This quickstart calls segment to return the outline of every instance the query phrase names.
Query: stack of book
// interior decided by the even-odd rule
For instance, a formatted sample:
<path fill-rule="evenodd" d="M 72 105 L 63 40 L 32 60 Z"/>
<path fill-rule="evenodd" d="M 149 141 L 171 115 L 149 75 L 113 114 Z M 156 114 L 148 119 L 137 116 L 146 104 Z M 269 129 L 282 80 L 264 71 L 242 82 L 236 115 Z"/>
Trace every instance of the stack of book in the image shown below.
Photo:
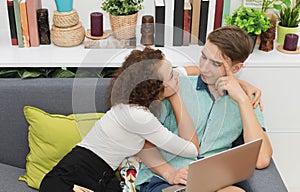
<path fill-rule="evenodd" d="M 230 0 L 177 0 L 173 1 L 163 0 L 154 0 L 155 12 L 155 46 L 159 47 L 164 46 L 187 46 L 191 44 L 195 44 L 204 45 L 206 41 L 207 34 L 213 30 L 225 25 L 224 20 L 229 13 L 230 7 Z"/>
<path fill-rule="evenodd" d="M 7 0 L 8 15 L 11 39 L 11 44 L 13 45 L 17 45 L 20 47 L 24 47 L 39 46 L 40 44 L 37 17 L 36 10 L 41 8 L 42 7 L 41 2 L 41 0 Z"/>

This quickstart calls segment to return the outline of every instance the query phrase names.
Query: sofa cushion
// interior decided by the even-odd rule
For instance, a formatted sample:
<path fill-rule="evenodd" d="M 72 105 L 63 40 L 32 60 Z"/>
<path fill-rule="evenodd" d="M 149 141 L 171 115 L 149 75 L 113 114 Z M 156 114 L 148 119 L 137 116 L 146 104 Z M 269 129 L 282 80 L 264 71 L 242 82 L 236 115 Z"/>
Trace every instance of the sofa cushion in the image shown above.
<path fill-rule="evenodd" d="M 27 182 L 28 185 L 34 188 L 38 189 L 43 178 L 62 158 L 65 155 L 84 137 L 97 120 L 103 116 L 103 113 L 72 114 L 67 116 L 56 114 L 50 114 L 37 108 L 29 106 L 24 106 L 24 115 L 29 124 L 28 140 L 30 151 L 26 159 L 26 174 L 20 177 L 20 180 Z"/>
<path fill-rule="evenodd" d="M 36 192 L 38 191 L 34 189 L 27 186 L 28 185 L 24 182 L 18 181 L 18 178 L 19 176 L 24 174 L 25 173 L 25 169 L 19 168 L 5 164 L 0 163 L 0 191 L 7 192 Z"/>

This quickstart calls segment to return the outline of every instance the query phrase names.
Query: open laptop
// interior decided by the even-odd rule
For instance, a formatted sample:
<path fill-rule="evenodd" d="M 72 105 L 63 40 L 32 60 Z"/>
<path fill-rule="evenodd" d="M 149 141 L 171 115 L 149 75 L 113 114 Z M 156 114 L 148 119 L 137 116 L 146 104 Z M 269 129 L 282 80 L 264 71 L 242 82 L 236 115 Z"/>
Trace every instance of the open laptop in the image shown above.
<path fill-rule="evenodd" d="M 258 139 L 230 149 L 213 155 L 193 162 L 189 166 L 188 171 L 187 186 L 175 185 L 162 190 L 164 192 L 184 192 L 182 191 L 191 192 L 214 192 L 220 189 L 233 184 L 244 180 L 251 177 L 255 169 L 260 147 L 263 139 Z"/>

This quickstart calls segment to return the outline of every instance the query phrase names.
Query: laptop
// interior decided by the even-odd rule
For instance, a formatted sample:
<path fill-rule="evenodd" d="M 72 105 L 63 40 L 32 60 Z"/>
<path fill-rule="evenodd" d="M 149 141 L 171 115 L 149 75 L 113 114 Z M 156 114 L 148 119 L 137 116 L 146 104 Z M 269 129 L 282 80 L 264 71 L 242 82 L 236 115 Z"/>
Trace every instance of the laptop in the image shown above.
<path fill-rule="evenodd" d="M 244 180 L 249 178 L 252 176 L 256 166 L 256 163 L 262 141 L 262 139 L 258 139 L 244 144 L 219 153 L 213 155 L 190 163 L 188 170 L 187 186 L 179 185 L 175 185 L 162 190 L 164 192 L 184 192 L 182 191 L 191 192 L 214 192 L 222 188 L 226 187 Z"/>

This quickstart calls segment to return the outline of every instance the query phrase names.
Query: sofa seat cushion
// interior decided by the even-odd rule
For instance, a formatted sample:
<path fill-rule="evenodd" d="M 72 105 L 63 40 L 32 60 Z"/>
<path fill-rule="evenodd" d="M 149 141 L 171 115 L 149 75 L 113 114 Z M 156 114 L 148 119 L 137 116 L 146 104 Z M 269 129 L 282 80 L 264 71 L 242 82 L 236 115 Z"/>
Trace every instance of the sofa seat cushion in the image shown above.
<path fill-rule="evenodd" d="M 5 189 L 5 192 L 38 192 L 38 191 L 32 188 L 28 187 L 26 183 L 22 181 L 18 181 L 19 176 L 24 174 L 26 170 L 21 168 L 19 168 L 4 164 L 0 163 L 0 186 L 0 191 L 2 191 L 2 189 Z"/>

